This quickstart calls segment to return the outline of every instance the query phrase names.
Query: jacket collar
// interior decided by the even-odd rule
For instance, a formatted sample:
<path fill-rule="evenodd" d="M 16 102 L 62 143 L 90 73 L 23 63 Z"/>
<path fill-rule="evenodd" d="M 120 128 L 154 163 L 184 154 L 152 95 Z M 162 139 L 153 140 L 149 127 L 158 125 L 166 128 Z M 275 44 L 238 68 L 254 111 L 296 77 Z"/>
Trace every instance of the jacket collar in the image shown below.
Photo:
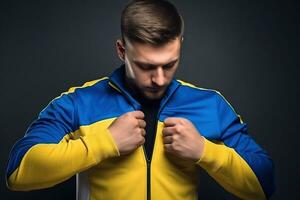
<path fill-rule="evenodd" d="M 109 77 L 109 85 L 120 92 L 120 93 L 124 95 L 127 100 L 131 103 L 135 110 L 140 110 L 141 108 L 141 106 L 139 102 L 132 97 L 125 86 L 124 80 L 125 72 L 125 67 L 126 66 L 122 65 L 114 71 L 113 72 Z M 159 110 L 161 110 L 163 107 L 165 105 L 172 95 L 180 85 L 180 83 L 175 79 L 173 79 L 167 89 L 164 96 L 161 101 Z"/>

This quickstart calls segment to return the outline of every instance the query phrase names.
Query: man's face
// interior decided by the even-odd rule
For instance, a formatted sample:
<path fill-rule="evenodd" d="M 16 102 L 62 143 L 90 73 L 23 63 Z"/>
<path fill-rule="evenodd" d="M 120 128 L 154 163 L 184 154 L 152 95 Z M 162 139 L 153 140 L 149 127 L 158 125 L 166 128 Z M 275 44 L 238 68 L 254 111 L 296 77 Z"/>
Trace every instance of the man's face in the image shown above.
<path fill-rule="evenodd" d="M 182 43 L 181 37 L 179 37 L 164 45 L 158 47 L 147 44 L 135 43 L 131 43 L 126 40 L 125 45 L 120 41 L 117 42 L 117 47 L 120 58 L 125 62 L 126 78 L 128 85 L 137 93 L 145 98 L 152 100 L 158 99 L 162 97 L 168 86 L 172 80 L 179 64 L 181 43 Z M 120 47 L 124 49 L 123 54 L 121 51 Z"/>

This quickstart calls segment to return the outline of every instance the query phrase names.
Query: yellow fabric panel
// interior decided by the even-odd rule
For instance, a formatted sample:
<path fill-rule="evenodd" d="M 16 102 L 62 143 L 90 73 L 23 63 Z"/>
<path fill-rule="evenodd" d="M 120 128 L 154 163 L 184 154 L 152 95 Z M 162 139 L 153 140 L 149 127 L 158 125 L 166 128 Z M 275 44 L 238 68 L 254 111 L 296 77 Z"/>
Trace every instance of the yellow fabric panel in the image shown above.
<path fill-rule="evenodd" d="M 75 174 L 99 163 L 109 157 L 119 156 L 118 150 L 111 135 L 106 127 L 114 120 L 110 119 L 108 120 L 102 121 L 86 126 L 82 126 L 74 133 L 67 135 L 57 144 L 38 144 L 30 148 L 24 156 L 19 166 L 9 178 L 8 183 L 9 188 L 13 190 L 30 190 L 50 187 L 69 178 Z"/>
<path fill-rule="evenodd" d="M 167 200 L 193 200 L 197 199 L 197 183 L 198 179 L 196 170 L 198 166 L 192 161 L 184 160 L 180 158 L 169 153 L 165 152 L 164 148 L 162 130 L 164 126 L 162 122 L 158 122 L 157 132 L 152 161 L 151 166 L 151 195 L 152 199 L 158 200 L 162 199 Z"/>
<path fill-rule="evenodd" d="M 265 196 L 260 184 L 256 176 L 252 170 L 243 158 L 233 149 L 226 146 L 222 143 L 217 144 L 210 141 L 204 138 L 205 143 L 202 157 L 201 157 L 197 163 L 199 165 L 208 172 L 208 174 L 212 177 L 221 185 L 228 191 L 242 199 L 247 199 L 251 200 L 256 199 L 256 200 L 265 199 Z"/>
<path fill-rule="evenodd" d="M 109 158 L 98 164 L 94 166 L 87 171 L 90 188 L 90 200 L 107 199 L 121 200 L 124 199 L 135 199 L 139 200 L 146 199 L 147 181 L 147 167 L 145 158 L 142 147 L 136 148 L 136 150 L 129 154 L 118 157 Z"/>
<path fill-rule="evenodd" d="M 146 199 L 147 193 L 147 164 L 145 158 L 145 153 L 142 146 L 136 149 L 136 150 L 129 154 L 118 157 L 111 157 L 92 167 L 87 170 L 90 188 L 90 199 L 125 199 Z M 152 161 L 151 164 L 151 200 L 174 200 L 178 199 L 193 200 L 197 200 L 197 181 L 196 170 L 198 166 L 194 161 L 187 161 L 170 154 L 167 154 L 164 150 L 162 134 L 163 122 L 158 122 L 157 132 Z"/>

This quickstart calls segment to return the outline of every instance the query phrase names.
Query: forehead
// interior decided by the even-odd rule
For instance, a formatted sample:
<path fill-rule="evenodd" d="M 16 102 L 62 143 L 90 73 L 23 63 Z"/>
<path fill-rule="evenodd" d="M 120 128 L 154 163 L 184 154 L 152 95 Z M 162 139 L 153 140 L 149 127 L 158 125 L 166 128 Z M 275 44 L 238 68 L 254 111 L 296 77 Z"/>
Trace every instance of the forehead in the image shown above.
<path fill-rule="evenodd" d="M 126 40 L 126 45 L 127 53 L 130 54 L 132 60 L 141 62 L 150 63 L 155 65 L 164 64 L 168 62 L 179 58 L 180 53 L 181 41 L 178 37 L 176 39 L 165 44 L 161 46 L 155 46 L 147 44 L 137 43 L 131 43 Z"/>

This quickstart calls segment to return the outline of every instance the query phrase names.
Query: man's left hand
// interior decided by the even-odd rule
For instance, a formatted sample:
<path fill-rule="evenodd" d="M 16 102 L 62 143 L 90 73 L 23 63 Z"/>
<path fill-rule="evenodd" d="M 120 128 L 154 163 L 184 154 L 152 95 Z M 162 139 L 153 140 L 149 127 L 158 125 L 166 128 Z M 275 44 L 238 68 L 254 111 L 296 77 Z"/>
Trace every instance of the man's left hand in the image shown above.
<path fill-rule="evenodd" d="M 165 151 L 173 154 L 184 159 L 192 160 L 196 162 L 201 158 L 203 151 L 204 143 L 204 139 L 194 126 L 192 122 L 184 118 L 170 117 L 165 119 L 164 123 L 164 127 L 162 132 L 163 134 L 163 139 L 164 147 Z"/>

